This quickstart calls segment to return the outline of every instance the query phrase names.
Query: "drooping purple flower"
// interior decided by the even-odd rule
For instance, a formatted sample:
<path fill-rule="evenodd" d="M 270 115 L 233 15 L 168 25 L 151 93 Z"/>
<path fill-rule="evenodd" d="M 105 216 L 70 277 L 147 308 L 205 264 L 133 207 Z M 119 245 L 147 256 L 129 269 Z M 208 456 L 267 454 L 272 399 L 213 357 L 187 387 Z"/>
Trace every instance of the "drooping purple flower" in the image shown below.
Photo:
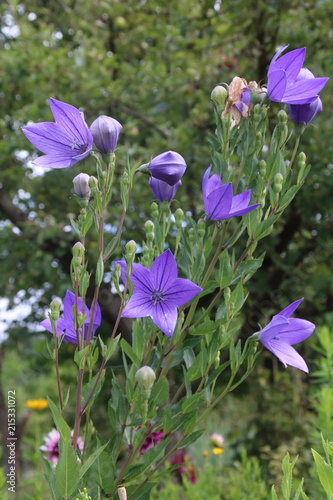
<path fill-rule="evenodd" d="M 214 174 L 209 178 L 211 167 L 211 165 L 206 171 L 203 178 L 202 187 L 202 192 L 205 212 L 210 220 L 222 220 L 237 216 L 243 215 L 253 210 L 261 204 L 254 204 L 249 206 L 251 195 L 251 189 L 237 195 L 233 196 L 232 191 L 232 183 L 223 184 L 221 178 L 218 174 Z"/>
<path fill-rule="evenodd" d="M 59 459 L 59 448 L 60 434 L 57 429 L 52 429 L 49 433 L 44 439 L 44 444 L 40 448 L 41 451 L 46 454 L 45 458 L 51 461 L 54 467 L 56 465 Z M 78 437 L 77 442 L 77 446 L 82 453 L 84 445 L 82 438 Z M 70 434 L 73 435 L 73 430 Z"/>
<path fill-rule="evenodd" d="M 299 305 L 304 299 L 302 298 L 292 303 L 272 318 L 271 322 L 262 330 L 258 334 L 259 339 L 263 345 L 275 355 L 285 366 L 289 365 L 300 369 L 308 373 L 308 368 L 304 360 L 292 346 L 303 341 L 311 335 L 315 328 L 314 324 L 306 320 L 294 318 L 290 318 Z"/>
<path fill-rule="evenodd" d="M 319 93 L 325 85 L 329 78 L 317 78 L 296 80 L 302 68 L 306 52 L 306 48 L 302 48 L 294 50 L 280 57 L 288 45 L 277 52 L 270 63 L 268 74 L 267 95 L 272 101 L 291 104 L 307 104 L 317 99 Z"/>
<path fill-rule="evenodd" d="M 148 269 L 139 264 L 133 264 L 131 278 L 134 288 L 133 294 L 122 312 L 122 317 L 140 318 L 150 316 L 159 329 L 168 336 L 171 337 L 175 329 L 177 321 L 177 308 L 185 304 L 198 294 L 203 289 L 186 279 L 178 278 L 177 263 L 172 253 L 169 249 L 157 257 L 149 269 Z M 122 269 L 122 278 L 125 283 L 126 280 L 126 263 L 122 261 L 118 262 Z"/>
<path fill-rule="evenodd" d="M 291 119 L 297 124 L 304 124 L 306 125 L 311 122 L 314 117 L 320 112 L 322 111 L 322 103 L 320 97 L 318 97 L 310 103 L 306 104 L 289 104 L 288 106 Z M 299 73 L 297 77 L 296 81 L 314 79 L 313 73 L 306 68 L 302 68 Z"/>
<path fill-rule="evenodd" d="M 244 89 L 240 97 L 240 102 L 236 103 L 235 105 L 238 110 L 244 118 L 248 118 L 248 114 L 249 108 L 251 101 L 251 93 L 249 89 L 250 88 L 244 88 Z"/>
<path fill-rule="evenodd" d="M 117 143 L 119 134 L 123 126 L 115 119 L 104 115 L 102 115 L 94 121 L 90 127 L 90 131 L 93 137 L 96 147 L 104 154 L 108 153 L 115 150 Z"/>
<path fill-rule="evenodd" d="M 167 183 L 161 180 L 155 178 L 150 176 L 149 181 L 149 185 L 154 196 L 157 200 L 161 202 L 166 201 L 171 201 L 174 197 L 177 191 L 182 184 L 180 180 L 175 184 L 171 186 Z"/>
<path fill-rule="evenodd" d="M 93 138 L 84 119 L 84 114 L 71 105 L 65 103 L 52 98 L 50 100 L 50 106 L 55 122 L 45 122 L 29 125 L 22 127 L 22 131 L 28 139 L 34 146 L 45 154 L 35 159 L 33 163 L 42 166 L 52 168 L 67 168 L 72 167 L 75 163 L 84 158 L 88 155 L 92 148 Z"/>
<path fill-rule="evenodd" d="M 64 341 L 70 343 L 77 344 L 77 338 L 73 313 L 73 307 L 75 304 L 75 294 L 68 290 L 67 290 L 64 301 L 64 313 L 63 311 L 64 318 L 58 318 L 56 325 L 56 332 L 57 336 L 62 336 Z M 85 304 L 84 306 L 82 299 L 78 297 L 78 309 L 77 313 L 82 313 L 87 316 L 81 329 L 80 335 L 81 335 L 85 341 L 87 338 L 91 314 L 91 312 Z M 97 302 L 96 309 L 93 321 L 92 334 L 92 338 L 94 335 L 96 330 L 101 323 L 101 310 Z M 45 319 L 39 324 L 52 333 L 53 333 L 50 319 Z"/>
<path fill-rule="evenodd" d="M 172 151 L 168 151 L 157 156 L 152 159 L 148 166 L 148 168 L 154 178 L 158 179 L 165 182 L 171 186 L 174 186 L 181 179 L 184 174 L 187 167 L 186 163 L 184 159 L 179 153 Z"/>

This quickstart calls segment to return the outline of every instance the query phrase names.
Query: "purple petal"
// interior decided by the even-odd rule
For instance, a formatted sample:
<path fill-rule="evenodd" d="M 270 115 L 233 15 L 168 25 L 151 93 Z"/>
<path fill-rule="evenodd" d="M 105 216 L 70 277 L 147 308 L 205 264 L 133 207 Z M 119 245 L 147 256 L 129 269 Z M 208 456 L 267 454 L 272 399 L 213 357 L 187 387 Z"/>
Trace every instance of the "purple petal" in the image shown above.
<path fill-rule="evenodd" d="M 258 204 L 254 204 L 247 207 L 243 209 L 236 211 L 237 212 L 230 211 L 229 216 L 228 218 L 236 216 L 241 216 L 246 214 L 250 212 L 256 208 L 261 205 L 260 203 Z"/>
<path fill-rule="evenodd" d="M 165 302 L 169 305 L 167 306 L 179 307 L 185 304 L 193 298 L 203 289 L 192 282 L 186 279 L 181 278 L 177 278 L 170 286 L 164 289 L 165 297 L 166 295 Z"/>
<path fill-rule="evenodd" d="M 58 124 L 51 122 L 43 122 L 22 127 L 22 131 L 28 139 L 34 146 L 45 154 L 60 153 L 69 157 L 74 156 L 76 152 L 70 145 L 72 141 L 72 137 L 65 132 Z"/>
<path fill-rule="evenodd" d="M 68 290 L 67 289 L 64 301 L 64 318 L 68 329 L 70 326 L 74 331 L 74 326 L 75 324 L 73 314 L 73 306 L 75 306 L 75 294 Z M 89 318 L 90 315 L 88 307 L 84 305 L 82 299 L 78 297 L 78 306 L 77 313 L 81 313 L 85 314 Z"/>
<path fill-rule="evenodd" d="M 40 323 L 41 326 L 51 333 L 53 333 L 52 328 L 52 327 L 50 319 L 46 319 L 41 322 Z"/>
<path fill-rule="evenodd" d="M 84 119 L 83 113 L 73 106 L 55 99 L 50 98 L 50 107 L 54 117 L 55 121 L 66 131 L 68 135 L 75 138 L 82 144 L 87 144 L 91 148 L 93 142 L 93 138 Z"/>
<path fill-rule="evenodd" d="M 150 280 L 153 287 L 153 290 L 157 290 L 163 292 L 177 279 L 178 275 L 177 265 L 174 257 L 171 251 L 168 249 L 158 257 L 154 261 L 150 269 Z"/>
<path fill-rule="evenodd" d="M 317 98 L 319 93 L 326 84 L 329 78 L 314 78 L 312 79 L 306 79 L 300 80 L 294 83 L 294 84 L 287 88 L 283 96 L 282 102 L 292 104 L 306 104 L 311 102 Z"/>
<path fill-rule="evenodd" d="M 220 177 L 219 174 L 213 174 L 209 179 L 210 172 L 212 167 L 210 166 L 206 171 L 203 178 L 202 186 L 202 190 L 204 197 L 208 197 L 213 191 L 219 188 L 223 185 Z"/>
<path fill-rule="evenodd" d="M 46 168 L 68 168 L 72 166 L 78 160 L 74 160 L 74 162 L 72 158 L 66 158 L 62 155 L 45 155 L 37 158 L 32 162 L 36 165 L 42 166 Z"/>
<path fill-rule="evenodd" d="M 205 172 L 203 177 L 202 184 L 202 191 L 203 197 L 207 196 L 208 192 L 207 194 L 209 176 L 211 171 L 212 165 L 210 165 Z"/>
<path fill-rule="evenodd" d="M 232 183 L 227 183 L 210 193 L 209 197 L 204 198 L 204 205 L 205 211 L 209 219 L 214 220 L 221 220 L 227 217 L 229 213 L 232 203 Z"/>
<path fill-rule="evenodd" d="M 290 82 L 294 82 L 296 79 L 303 65 L 306 53 L 306 48 L 301 48 L 289 52 L 275 61 L 272 69 L 275 71 L 278 70 L 282 70 L 286 71 L 287 81 Z M 271 75 L 272 71 L 269 71 L 269 76 Z"/>
<path fill-rule="evenodd" d="M 176 184 L 181 178 L 184 174 L 187 167 L 186 163 L 184 159 L 179 153 L 173 151 L 169 151 L 159 155 L 152 159 L 148 167 L 154 177 L 167 183 L 172 186 Z"/>
<path fill-rule="evenodd" d="M 301 342 L 310 336 L 313 332 L 315 328 L 315 325 L 309 321 L 295 318 L 291 318 L 288 325 L 282 329 L 279 335 L 282 341 L 287 343 L 291 345 L 296 344 Z"/>
<path fill-rule="evenodd" d="M 230 211 L 232 212 L 246 208 L 247 208 L 251 198 L 251 193 L 252 193 L 251 189 L 249 189 L 239 194 L 234 196 L 232 199 L 232 203 Z"/>
<path fill-rule="evenodd" d="M 287 85 L 287 78 L 285 70 L 276 70 L 271 72 L 268 79 L 267 92 L 267 96 L 272 100 L 277 102 L 281 102 L 285 92 Z"/>
<path fill-rule="evenodd" d="M 317 99 L 310 103 L 306 104 L 289 104 L 289 111 L 291 119 L 297 124 L 303 124 L 301 123 L 307 124 L 311 122 L 317 114 L 321 112 L 323 108 L 321 99 L 318 96 Z"/>
<path fill-rule="evenodd" d="M 159 329 L 169 337 L 171 337 L 175 329 L 177 322 L 178 317 L 176 308 L 167 304 L 167 302 L 160 302 L 155 305 L 151 314 L 152 319 Z"/>
<path fill-rule="evenodd" d="M 289 45 L 289 44 L 282 48 L 277 52 L 276 53 L 272 59 L 269 67 L 268 74 L 272 71 L 274 70 L 274 64 L 275 62 L 278 58 L 285 50 Z"/>
<path fill-rule="evenodd" d="M 170 202 L 174 197 L 178 189 L 182 183 L 180 180 L 172 186 L 165 182 L 160 180 L 153 177 L 150 177 L 149 181 L 149 185 L 154 196 L 158 201 L 162 202 L 166 200 Z"/>
<path fill-rule="evenodd" d="M 270 341 L 276 336 L 278 336 L 281 331 L 285 327 L 288 325 L 288 319 L 284 318 L 283 316 L 277 315 L 272 318 L 272 319 L 270 323 L 260 332 L 259 333 L 259 338 L 262 344 L 267 348 L 269 348 L 268 346 Z"/>
<path fill-rule="evenodd" d="M 154 290 L 153 286 L 151 283 L 150 275 L 150 271 L 146 268 L 140 264 L 134 263 L 132 265 L 132 273 L 130 277 L 134 287 L 134 290 L 144 292 L 151 294 Z M 127 267 L 126 262 L 122 261 L 117 261 L 116 264 L 120 265 L 121 269 L 121 276 L 122 280 L 126 285 L 126 273 Z"/>
<path fill-rule="evenodd" d="M 151 295 L 147 294 L 139 293 L 134 292 L 132 296 L 126 305 L 123 311 L 121 316 L 123 317 L 138 318 L 150 316 L 152 313 L 154 304 L 151 298 Z"/>
<path fill-rule="evenodd" d="M 287 343 L 275 340 L 272 340 L 266 347 L 283 363 L 286 368 L 288 364 L 289 365 L 302 370 L 307 373 L 309 373 L 308 368 L 303 358 L 298 354 L 296 350 Z"/>
<path fill-rule="evenodd" d="M 298 299 L 300 300 L 295 301 L 289 305 L 276 315 L 274 317 L 278 316 L 282 316 L 286 318 L 289 318 L 303 301 L 304 299 L 305 298 Z"/>

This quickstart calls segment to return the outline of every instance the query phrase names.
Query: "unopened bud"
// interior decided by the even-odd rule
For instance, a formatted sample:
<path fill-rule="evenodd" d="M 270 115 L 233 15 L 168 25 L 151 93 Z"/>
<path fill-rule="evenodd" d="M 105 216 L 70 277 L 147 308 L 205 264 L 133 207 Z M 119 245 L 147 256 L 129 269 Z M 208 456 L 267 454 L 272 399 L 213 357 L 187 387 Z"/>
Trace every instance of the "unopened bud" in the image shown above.
<path fill-rule="evenodd" d="M 182 225 L 184 217 L 184 213 L 182 209 L 180 208 L 178 208 L 175 212 L 174 217 L 175 215 L 175 220 L 176 226 L 179 230 L 182 226 Z"/>
<path fill-rule="evenodd" d="M 144 366 L 138 370 L 135 375 L 135 379 L 137 382 L 141 390 L 150 391 L 155 381 L 156 377 L 154 370 L 150 367 L 148 366 Z"/>
<path fill-rule="evenodd" d="M 216 104 L 219 106 L 224 106 L 228 96 L 228 92 L 226 88 L 224 86 L 218 85 L 212 90 L 211 95 L 211 100 Z"/>
<path fill-rule="evenodd" d="M 50 304 L 50 308 L 51 310 L 50 315 L 49 315 L 51 320 L 55 321 L 59 318 L 60 314 L 60 309 L 62 304 L 60 300 L 58 299 L 53 299 L 51 303 Z"/>
<path fill-rule="evenodd" d="M 147 242 L 152 243 L 154 240 L 155 234 L 153 221 L 149 220 L 144 224 L 144 228 L 145 228 Z"/>
<path fill-rule="evenodd" d="M 193 228 L 190 228 L 189 231 L 188 236 L 190 244 L 193 244 L 195 241 L 195 232 Z"/>
<path fill-rule="evenodd" d="M 298 163 L 306 163 L 306 154 L 304 152 L 300 152 L 298 156 Z"/>
<path fill-rule="evenodd" d="M 95 120 L 90 127 L 90 131 L 93 137 L 95 144 L 99 150 L 104 154 L 108 153 L 115 150 L 117 143 L 119 134 L 122 128 L 122 126 L 116 119 L 103 115 Z"/>
<path fill-rule="evenodd" d="M 80 257 L 82 260 L 82 256 L 83 258 L 85 252 L 85 248 L 83 244 L 80 242 L 78 242 L 73 246 L 72 251 L 74 257 Z"/>
<path fill-rule="evenodd" d="M 277 173 L 274 178 L 273 189 L 275 193 L 280 193 L 282 189 L 283 185 L 283 181 L 284 179 L 281 173 Z"/>
<path fill-rule="evenodd" d="M 283 110 L 280 110 L 278 113 L 277 117 L 279 122 L 282 123 L 287 123 L 288 121 L 288 117 L 287 113 Z"/>
<path fill-rule="evenodd" d="M 125 246 L 125 252 L 126 256 L 133 256 L 135 253 L 137 249 L 137 246 L 135 241 L 134 240 L 130 240 Z"/>
<path fill-rule="evenodd" d="M 204 220 L 203 219 L 199 219 L 198 224 L 198 234 L 200 238 L 203 238 L 205 236 L 206 228 L 206 224 Z"/>
<path fill-rule="evenodd" d="M 89 181 L 89 185 L 92 191 L 96 191 L 98 188 L 98 181 L 96 177 L 92 176 L 90 176 Z"/>
<path fill-rule="evenodd" d="M 265 160 L 261 160 L 259 163 L 259 167 L 260 175 L 263 177 L 267 176 L 266 175 L 266 164 Z"/>
<path fill-rule="evenodd" d="M 152 217 L 153 219 L 157 219 L 159 215 L 159 208 L 157 203 L 155 202 L 154 201 L 151 205 L 151 211 Z"/>
<path fill-rule="evenodd" d="M 78 197 L 83 198 L 89 198 L 91 194 L 91 190 L 89 184 L 90 175 L 84 173 L 80 173 L 73 179 L 74 191 L 77 195 Z"/>

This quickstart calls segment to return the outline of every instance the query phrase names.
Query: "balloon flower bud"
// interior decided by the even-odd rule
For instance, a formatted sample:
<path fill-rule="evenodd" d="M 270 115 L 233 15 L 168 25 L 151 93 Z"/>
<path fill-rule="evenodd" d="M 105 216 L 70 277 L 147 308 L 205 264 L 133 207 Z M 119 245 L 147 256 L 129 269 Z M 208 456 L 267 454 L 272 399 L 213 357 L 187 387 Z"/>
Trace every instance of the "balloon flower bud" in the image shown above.
<path fill-rule="evenodd" d="M 130 240 L 125 246 L 125 252 L 126 256 L 133 256 L 135 253 L 137 249 L 137 246 L 135 241 L 134 240 Z"/>
<path fill-rule="evenodd" d="M 166 182 L 169 186 L 173 186 L 178 183 L 184 174 L 187 167 L 186 163 L 184 159 L 179 153 L 173 151 L 169 151 L 159 155 L 152 159 L 149 165 L 148 164 L 148 169 L 153 177 L 162 181 Z"/>
<path fill-rule="evenodd" d="M 228 96 L 228 92 L 224 86 L 219 85 L 215 87 L 211 93 L 211 100 L 216 104 L 220 106 L 224 106 Z"/>
<path fill-rule="evenodd" d="M 59 318 L 60 314 L 61 302 L 59 299 L 53 299 L 50 305 L 50 309 L 51 309 L 50 315 L 49 315 L 51 320 L 55 321 Z"/>
<path fill-rule="evenodd" d="M 149 185 L 151 189 L 153 195 L 157 200 L 161 202 L 166 201 L 170 202 L 174 197 L 178 189 L 182 183 L 180 180 L 175 184 L 171 186 L 167 182 L 157 179 L 151 176 L 149 180 Z"/>
<path fill-rule="evenodd" d="M 282 189 L 283 185 L 283 177 L 281 173 L 277 173 L 274 178 L 273 189 L 275 193 L 280 193 Z"/>
<path fill-rule="evenodd" d="M 144 366 L 138 370 L 135 375 L 135 379 L 137 382 L 141 390 L 145 391 L 149 391 L 149 393 L 155 381 L 156 377 L 155 373 L 151 367 L 147 366 Z"/>
<path fill-rule="evenodd" d="M 73 179 L 74 191 L 80 199 L 81 198 L 89 198 L 91 194 L 91 190 L 89 184 L 90 175 L 84 173 L 80 173 Z"/>
<path fill-rule="evenodd" d="M 94 139 L 94 143 L 101 153 L 106 154 L 115 150 L 117 143 L 119 134 L 123 126 L 116 120 L 108 116 L 102 115 L 95 120 L 90 127 L 90 131 Z"/>

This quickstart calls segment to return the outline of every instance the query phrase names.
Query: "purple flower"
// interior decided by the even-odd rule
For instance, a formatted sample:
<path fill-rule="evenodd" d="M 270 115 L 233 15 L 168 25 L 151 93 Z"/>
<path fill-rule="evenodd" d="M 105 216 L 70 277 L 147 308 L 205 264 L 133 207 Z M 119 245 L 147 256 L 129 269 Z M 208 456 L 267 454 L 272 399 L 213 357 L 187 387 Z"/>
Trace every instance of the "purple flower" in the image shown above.
<path fill-rule="evenodd" d="M 139 451 L 139 456 L 143 454 L 153 447 L 154 446 L 163 440 L 165 436 L 163 430 L 159 430 L 151 433 L 147 436 L 141 447 Z M 151 424 L 148 424 L 148 429 L 151 428 Z M 138 430 L 142 427 L 140 426 L 139 425 Z"/>
<path fill-rule="evenodd" d="M 233 196 L 232 191 L 232 183 L 223 184 L 219 175 L 215 174 L 210 177 L 211 165 L 206 171 L 203 178 L 202 186 L 202 190 L 205 212 L 210 220 L 224 220 L 236 216 L 243 215 L 255 209 L 255 208 L 261 204 L 256 204 L 248 206 L 251 196 L 251 189 L 237 195 Z"/>
<path fill-rule="evenodd" d="M 249 89 L 245 87 L 240 97 L 240 102 L 236 103 L 235 105 L 238 110 L 244 118 L 248 118 L 248 112 L 251 101 L 251 93 Z"/>
<path fill-rule="evenodd" d="M 280 57 L 279 57 L 285 50 L 288 45 L 277 52 L 270 63 L 268 74 L 267 95 L 272 101 L 291 104 L 307 104 L 317 99 L 319 93 L 325 85 L 329 78 L 297 79 L 303 65 L 306 52 L 306 48 L 302 48 L 294 50 Z"/>
<path fill-rule="evenodd" d="M 173 255 L 169 249 L 157 257 L 151 266 L 150 270 L 139 264 L 133 264 L 131 278 L 134 288 L 133 294 L 122 312 L 122 317 L 128 317 L 137 318 L 150 316 L 159 329 L 168 336 L 171 337 L 175 329 L 177 321 L 177 307 L 184 305 L 199 293 L 203 289 L 186 279 L 178 278 L 177 264 Z M 126 280 L 126 263 L 122 261 L 118 262 L 122 269 L 122 278 L 125 283 Z"/>
<path fill-rule="evenodd" d="M 56 465 L 59 459 L 59 448 L 60 434 L 57 429 L 52 429 L 49 433 L 44 439 L 44 444 L 40 448 L 41 451 L 47 454 L 45 458 L 51 461 L 54 466 Z M 78 449 L 82 452 L 83 451 L 84 443 L 82 439 L 78 436 L 77 445 Z M 73 430 L 70 434 L 73 435 Z"/>
<path fill-rule="evenodd" d="M 68 290 L 67 290 L 64 301 L 64 318 L 58 318 L 56 325 L 56 332 L 57 336 L 63 336 L 63 340 L 77 345 L 77 337 L 75 329 L 75 324 L 73 314 L 73 307 L 75 304 L 75 294 Z M 87 337 L 91 313 L 87 306 L 83 304 L 82 298 L 78 298 L 78 312 L 87 315 L 80 333 L 86 341 Z M 97 303 L 92 329 L 92 336 L 94 336 L 96 330 L 99 326 L 101 322 L 101 313 L 99 305 Z M 45 319 L 39 324 L 52 333 L 52 327 L 50 319 Z"/>
<path fill-rule="evenodd" d="M 187 167 L 186 163 L 184 159 L 178 152 L 169 151 L 159 155 L 152 159 L 148 167 L 153 177 L 160 180 L 165 182 L 171 186 L 174 186 L 182 177 Z"/>
<path fill-rule="evenodd" d="M 122 126 L 117 120 L 107 116 L 103 115 L 95 120 L 90 127 L 90 131 L 93 137 L 94 142 L 97 148 L 104 154 L 108 153 L 115 150 L 117 143 L 119 134 L 122 128 Z"/>
<path fill-rule="evenodd" d="M 289 104 L 288 106 L 291 119 L 297 124 L 301 124 L 303 123 L 306 125 L 311 122 L 314 117 L 320 112 L 322 111 L 322 103 L 320 97 L 318 97 L 310 103 L 306 104 Z M 313 73 L 306 68 L 302 68 L 299 73 L 297 77 L 296 81 L 314 79 Z"/>
<path fill-rule="evenodd" d="M 154 196 L 158 201 L 162 202 L 166 200 L 170 202 L 174 197 L 178 189 L 183 183 L 179 180 L 175 185 L 171 186 L 167 183 L 161 180 L 157 179 L 153 177 L 149 177 L 149 185 Z"/>
<path fill-rule="evenodd" d="M 28 139 L 34 146 L 46 155 L 39 157 L 32 162 L 37 165 L 52 168 L 66 168 L 71 167 L 77 162 L 87 156 L 92 148 L 93 138 L 84 119 L 83 113 L 74 107 L 63 102 L 50 98 L 50 107 L 54 117 L 55 122 L 45 122 L 29 125 L 22 127 L 22 131 Z"/>
<path fill-rule="evenodd" d="M 263 345 L 275 355 L 285 366 L 289 365 L 300 369 L 308 373 L 308 368 L 304 360 L 292 346 L 304 340 L 310 336 L 315 329 L 315 325 L 309 321 L 290 317 L 304 299 L 302 298 L 292 303 L 272 318 L 271 322 L 261 331 L 258 333 L 259 339 Z"/>

